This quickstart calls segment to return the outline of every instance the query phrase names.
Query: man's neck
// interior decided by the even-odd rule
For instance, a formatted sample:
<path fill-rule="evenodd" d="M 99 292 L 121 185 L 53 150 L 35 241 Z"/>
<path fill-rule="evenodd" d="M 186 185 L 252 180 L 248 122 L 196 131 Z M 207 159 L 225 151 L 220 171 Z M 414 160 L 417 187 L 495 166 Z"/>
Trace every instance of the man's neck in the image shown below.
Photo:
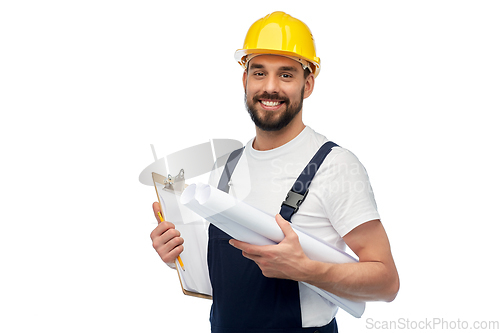
<path fill-rule="evenodd" d="M 252 146 L 255 150 L 262 151 L 270 150 L 281 146 L 287 143 L 292 140 L 300 134 L 305 127 L 304 123 L 303 123 L 301 118 L 298 114 L 286 127 L 278 131 L 265 131 L 260 129 L 256 127 L 256 136 Z"/>

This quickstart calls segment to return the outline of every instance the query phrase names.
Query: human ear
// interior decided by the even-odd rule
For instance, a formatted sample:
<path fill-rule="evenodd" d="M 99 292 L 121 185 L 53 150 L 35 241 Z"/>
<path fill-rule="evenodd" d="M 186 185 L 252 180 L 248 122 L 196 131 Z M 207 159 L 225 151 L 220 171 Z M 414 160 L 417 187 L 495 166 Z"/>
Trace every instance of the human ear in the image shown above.
<path fill-rule="evenodd" d="M 304 99 L 309 97 L 312 93 L 314 88 L 315 80 L 314 75 L 311 73 L 306 79 L 304 87 Z"/>
<path fill-rule="evenodd" d="M 246 90 L 246 83 L 248 74 L 246 69 L 243 73 L 243 77 L 242 80 L 244 89 Z"/>

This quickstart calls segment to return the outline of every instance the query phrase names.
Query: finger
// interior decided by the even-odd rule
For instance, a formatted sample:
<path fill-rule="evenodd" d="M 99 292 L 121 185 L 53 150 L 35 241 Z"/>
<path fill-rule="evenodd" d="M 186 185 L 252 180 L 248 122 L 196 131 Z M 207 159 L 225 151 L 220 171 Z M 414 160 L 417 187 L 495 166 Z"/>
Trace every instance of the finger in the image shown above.
<path fill-rule="evenodd" d="M 179 231 L 173 228 L 170 228 L 158 237 L 158 242 L 165 244 L 171 241 L 176 238 L 180 238 L 181 235 Z"/>
<path fill-rule="evenodd" d="M 243 248 L 247 243 L 239 241 L 235 239 L 231 239 L 230 241 L 229 239 L 229 244 L 241 250 L 243 250 Z"/>
<path fill-rule="evenodd" d="M 153 239 L 153 246 L 154 248 L 162 258 L 168 255 L 175 249 L 184 243 L 184 239 L 180 235 L 178 231 L 174 229 L 170 229 L 165 233 L 157 238 Z"/>
<path fill-rule="evenodd" d="M 169 222 L 163 222 L 159 224 L 158 225 L 151 233 L 150 236 L 152 240 L 153 240 L 158 237 L 165 233 L 166 231 L 171 229 L 175 229 L 175 225 L 173 223 Z"/>
<path fill-rule="evenodd" d="M 184 249 L 183 245 L 179 245 L 174 248 L 170 250 L 171 249 L 164 248 L 166 249 L 159 249 L 158 253 L 162 260 L 166 263 L 174 263 L 177 257 L 182 253 Z"/>
<path fill-rule="evenodd" d="M 242 255 L 246 258 L 256 262 L 258 265 L 258 260 L 263 257 L 260 256 L 258 256 L 256 255 L 250 254 L 244 251 L 242 251 Z"/>
<path fill-rule="evenodd" d="M 245 242 L 240 241 L 233 239 L 232 238 L 229 242 L 231 245 L 249 255 L 254 255 L 259 256 L 261 255 L 261 251 L 262 246 L 253 245 Z"/>
<path fill-rule="evenodd" d="M 165 232 L 168 228 L 167 224 L 165 223 L 160 223 L 162 224 L 158 224 L 155 229 L 154 228 L 150 235 L 151 239 L 153 240 L 158 237 Z"/>
<path fill-rule="evenodd" d="M 180 246 L 184 243 L 184 239 L 182 237 L 178 237 L 178 236 L 170 239 L 166 242 L 164 243 L 160 246 L 158 248 L 159 251 L 162 252 L 168 253 L 172 251 L 176 248 Z"/>

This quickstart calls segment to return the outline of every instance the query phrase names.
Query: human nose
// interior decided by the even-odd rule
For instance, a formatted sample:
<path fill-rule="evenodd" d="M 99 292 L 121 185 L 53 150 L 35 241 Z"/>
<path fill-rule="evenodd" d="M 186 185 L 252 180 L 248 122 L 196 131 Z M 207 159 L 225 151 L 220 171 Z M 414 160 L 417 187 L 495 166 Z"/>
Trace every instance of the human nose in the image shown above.
<path fill-rule="evenodd" d="M 279 91 L 279 79 L 273 76 L 267 76 L 265 82 L 264 88 L 265 92 L 269 93 L 270 94 L 278 93 Z"/>

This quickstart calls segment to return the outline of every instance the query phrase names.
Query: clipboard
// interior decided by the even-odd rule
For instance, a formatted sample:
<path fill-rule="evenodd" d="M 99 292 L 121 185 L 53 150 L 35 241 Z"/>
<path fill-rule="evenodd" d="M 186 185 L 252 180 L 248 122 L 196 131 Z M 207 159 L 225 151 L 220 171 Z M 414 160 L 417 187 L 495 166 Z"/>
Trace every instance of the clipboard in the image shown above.
<path fill-rule="evenodd" d="M 184 251 L 181 255 L 185 270 L 181 269 L 176 260 L 176 269 L 183 294 L 190 296 L 206 299 L 212 299 L 210 281 L 208 275 L 208 267 L 200 267 L 206 264 L 206 255 L 202 258 L 196 257 L 200 251 L 191 253 L 185 249 L 187 246 L 197 247 L 200 243 L 196 241 L 196 235 L 199 235 L 199 231 L 182 236 L 185 240 L 184 247 Z M 153 183 L 160 206 L 161 213 L 165 220 L 176 224 L 176 228 L 181 227 L 173 221 L 169 221 L 167 211 L 164 206 L 165 202 L 165 196 L 167 192 L 170 200 L 171 201 L 176 199 L 171 194 L 179 196 L 187 186 L 185 183 L 184 172 L 182 168 L 178 175 L 174 177 L 170 175 L 165 176 L 152 172 Z M 158 191 L 165 191 L 166 193 L 162 193 Z"/>

